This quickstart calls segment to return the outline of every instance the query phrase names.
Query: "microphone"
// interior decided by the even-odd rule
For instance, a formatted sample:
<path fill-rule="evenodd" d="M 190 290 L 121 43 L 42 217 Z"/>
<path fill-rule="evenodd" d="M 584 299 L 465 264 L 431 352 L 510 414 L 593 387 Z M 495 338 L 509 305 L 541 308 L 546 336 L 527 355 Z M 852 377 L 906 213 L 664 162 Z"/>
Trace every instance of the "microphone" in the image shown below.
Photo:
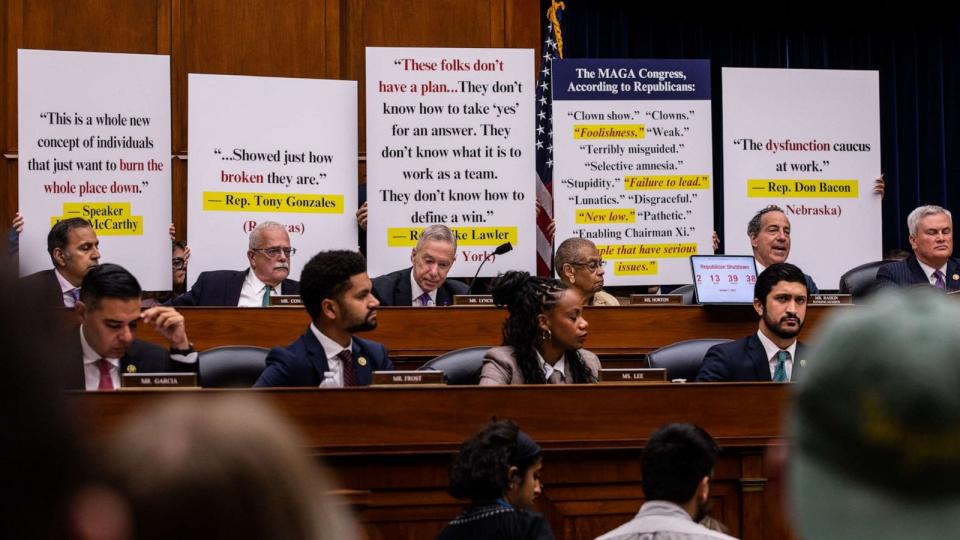
<path fill-rule="evenodd" d="M 471 294 L 477 278 L 483 266 L 491 256 L 501 255 L 511 251 L 513 248 L 512 244 L 508 241 L 500 245 L 494 250 L 492 254 L 487 254 L 479 266 L 471 283 L 466 294 Z"/>

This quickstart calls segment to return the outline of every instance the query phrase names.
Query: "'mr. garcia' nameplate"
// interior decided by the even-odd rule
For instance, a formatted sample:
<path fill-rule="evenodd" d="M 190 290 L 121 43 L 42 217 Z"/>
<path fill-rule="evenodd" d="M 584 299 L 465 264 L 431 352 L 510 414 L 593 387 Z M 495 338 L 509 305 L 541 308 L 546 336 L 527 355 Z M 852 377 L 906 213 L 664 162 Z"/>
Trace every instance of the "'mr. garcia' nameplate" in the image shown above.
<path fill-rule="evenodd" d="M 631 368 L 629 369 L 600 369 L 599 374 L 600 383 L 611 384 L 661 383 L 666 381 L 667 372 L 665 368 Z"/>
<path fill-rule="evenodd" d="M 444 384 L 442 371 L 434 370 L 408 370 L 406 371 L 381 371 L 373 372 L 372 385 L 440 385 Z"/>
<path fill-rule="evenodd" d="M 152 388 L 156 389 L 167 388 L 197 388 L 197 374 L 193 373 L 124 373 L 121 377 L 121 389 L 145 389 Z"/>

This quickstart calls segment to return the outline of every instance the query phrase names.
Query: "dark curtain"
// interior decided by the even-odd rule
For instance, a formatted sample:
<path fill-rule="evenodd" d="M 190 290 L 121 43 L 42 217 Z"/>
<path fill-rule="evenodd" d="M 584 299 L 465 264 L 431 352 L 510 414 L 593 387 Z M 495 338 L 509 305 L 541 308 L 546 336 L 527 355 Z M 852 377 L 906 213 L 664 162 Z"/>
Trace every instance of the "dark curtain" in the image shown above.
<path fill-rule="evenodd" d="M 810 4 L 807 10 L 764 12 L 760 3 L 753 9 L 722 10 L 693 3 L 659 2 L 567 0 L 562 25 L 565 58 L 671 58 L 710 59 L 712 68 L 715 223 L 723 238 L 722 88 L 721 67 L 753 67 L 879 70 L 882 168 L 886 182 L 886 194 L 882 202 L 884 251 L 893 248 L 909 249 L 906 215 L 921 204 L 938 204 L 952 210 L 960 209 L 960 157 L 953 154 L 960 135 L 960 103 L 956 102 L 960 70 L 960 18 L 948 16 L 942 6 L 930 10 L 920 3 L 889 11 L 880 3 L 861 7 L 848 5 L 825 8 Z M 542 2 L 542 14 L 551 3 Z"/>

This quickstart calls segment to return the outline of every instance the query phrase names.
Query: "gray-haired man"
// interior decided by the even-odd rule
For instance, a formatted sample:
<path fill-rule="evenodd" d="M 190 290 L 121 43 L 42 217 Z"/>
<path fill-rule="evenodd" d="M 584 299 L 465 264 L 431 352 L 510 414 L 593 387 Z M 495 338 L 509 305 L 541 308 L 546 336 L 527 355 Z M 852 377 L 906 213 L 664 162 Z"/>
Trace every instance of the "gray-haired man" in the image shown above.
<path fill-rule="evenodd" d="M 450 305 L 454 295 L 467 293 L 468 289 L 467 285 L 459 281 L 446 279 L 448 273 L 455 262 L 457 245 L 456 236 L 449 228 L 443 225 L 432 225 L 425 228 L 411 254 L 411 267 L 373 278 L 373 293 L 383 306 L 414 306 L 421 307 Z"/>

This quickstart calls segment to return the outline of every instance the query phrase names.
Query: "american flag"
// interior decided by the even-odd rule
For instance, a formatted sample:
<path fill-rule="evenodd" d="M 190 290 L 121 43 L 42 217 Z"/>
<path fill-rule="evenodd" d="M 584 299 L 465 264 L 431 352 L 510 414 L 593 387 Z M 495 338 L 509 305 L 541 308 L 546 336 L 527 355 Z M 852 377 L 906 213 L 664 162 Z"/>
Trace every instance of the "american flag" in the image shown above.
<path fill-rule="evenodd" d="M 552 238 L 548 230 L 554 219 L 552 196 L 553 164 L 552 90 L 552 63 L 554 59 L 563 57 L 560 21 L 564 3 L 554 1 L 547 12 L 547 25 L 541 53 L 541 67 L 536 95 L 536 129 L 537 211 L 537 275 L 548 276 L 552 275 Z"/>

